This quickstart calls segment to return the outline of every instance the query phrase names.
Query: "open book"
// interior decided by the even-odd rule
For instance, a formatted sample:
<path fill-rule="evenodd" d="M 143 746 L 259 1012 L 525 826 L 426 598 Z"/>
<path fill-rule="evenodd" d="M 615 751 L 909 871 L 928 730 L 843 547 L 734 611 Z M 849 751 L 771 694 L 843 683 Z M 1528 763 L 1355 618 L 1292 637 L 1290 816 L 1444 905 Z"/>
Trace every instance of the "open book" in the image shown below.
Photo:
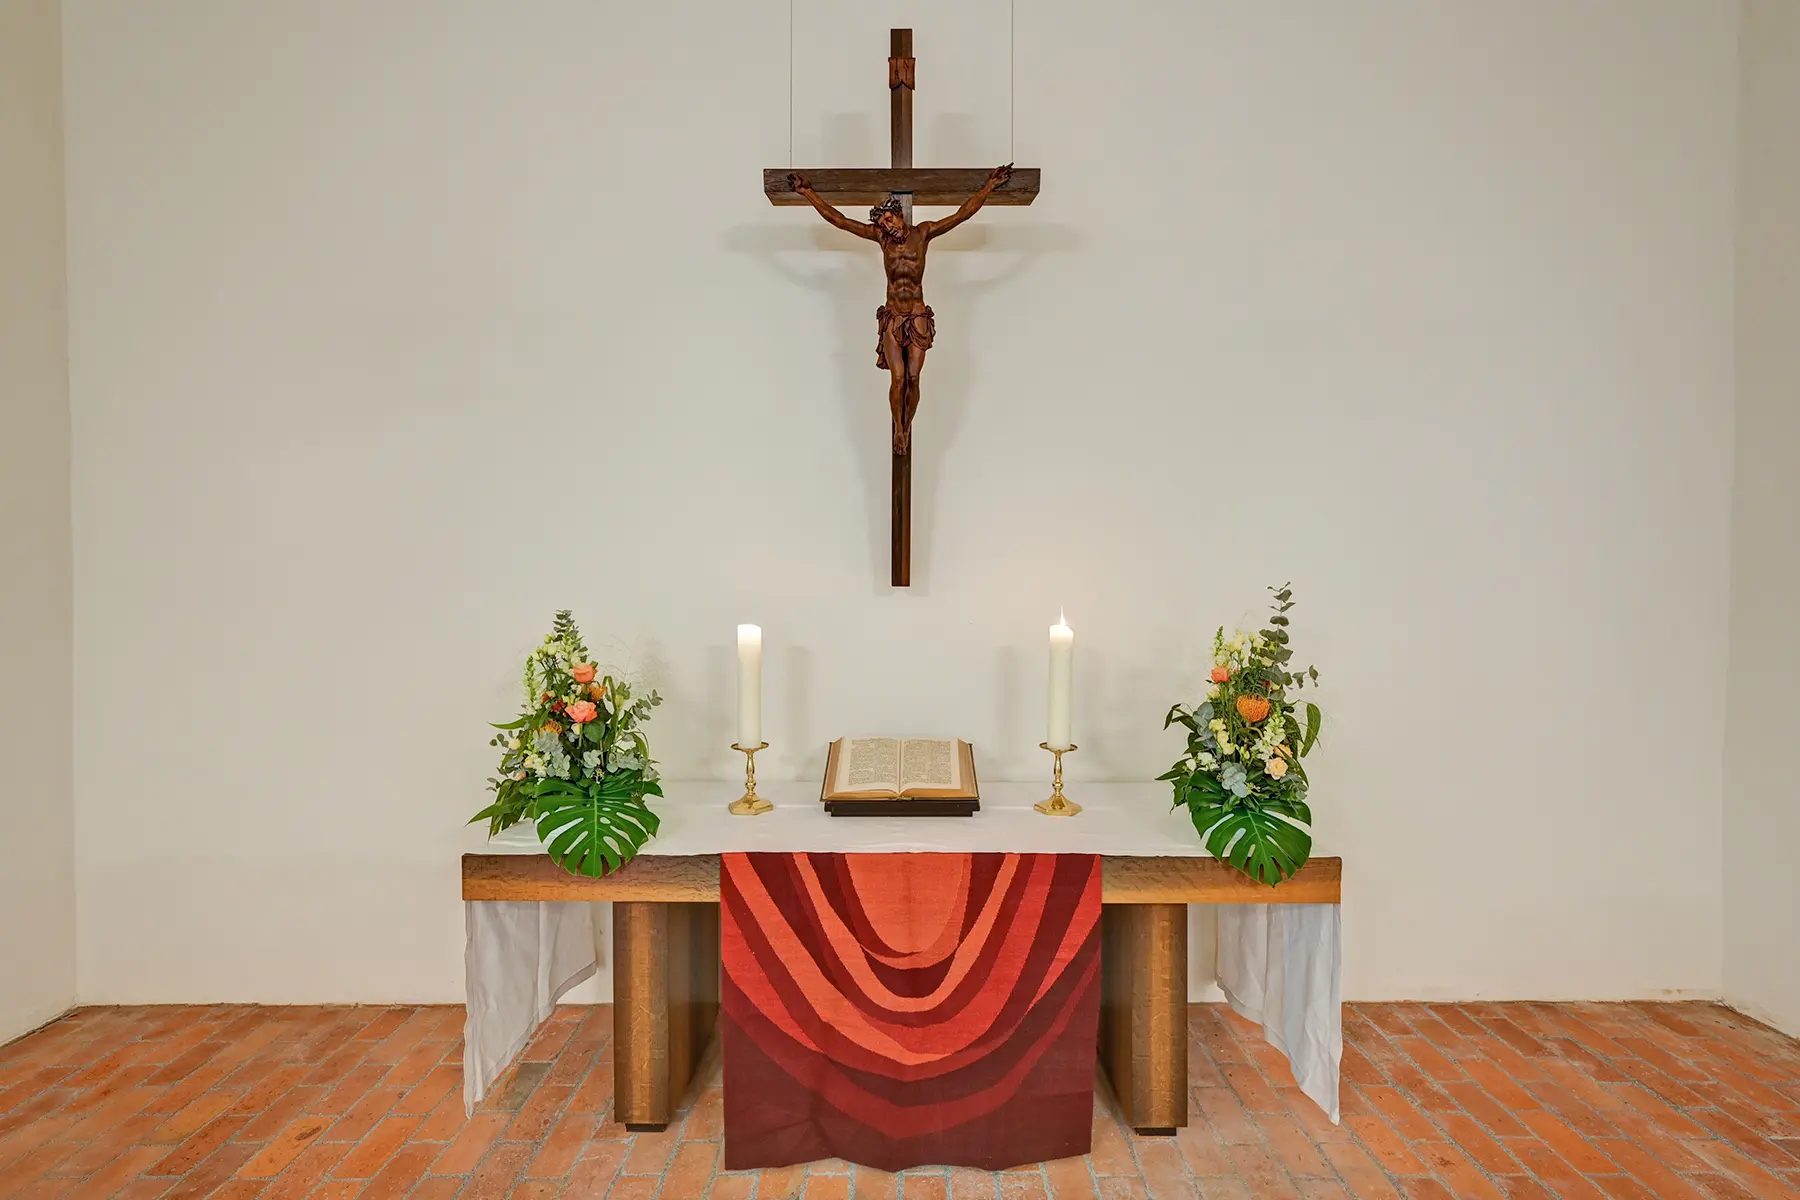
<path fill-rule="evenodd" d="M 822 797 L 823 801 L 921 799 L 976 800 L 979 796 L 974 770 L 972 748 L 961 740 L 866 738 L 862 739 L 840 739 L 830 745 Z"/>

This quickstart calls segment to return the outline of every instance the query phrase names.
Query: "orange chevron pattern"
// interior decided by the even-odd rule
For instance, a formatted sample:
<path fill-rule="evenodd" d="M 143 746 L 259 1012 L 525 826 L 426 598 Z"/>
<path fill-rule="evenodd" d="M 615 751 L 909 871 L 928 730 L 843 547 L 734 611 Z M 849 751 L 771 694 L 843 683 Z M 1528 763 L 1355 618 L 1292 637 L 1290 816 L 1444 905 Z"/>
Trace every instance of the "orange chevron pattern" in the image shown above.
<path fill-rule="evenodd" d="M 726 1168 L 771 1167 L 836 1158 L 890 1171 L 929 1163 L 997 1169 L 1084 1154 L 1090 1146 L 1099 991 L 1100 865 L 1096 855 L 737 853 L 722 856 L 722 1030 Z"/>

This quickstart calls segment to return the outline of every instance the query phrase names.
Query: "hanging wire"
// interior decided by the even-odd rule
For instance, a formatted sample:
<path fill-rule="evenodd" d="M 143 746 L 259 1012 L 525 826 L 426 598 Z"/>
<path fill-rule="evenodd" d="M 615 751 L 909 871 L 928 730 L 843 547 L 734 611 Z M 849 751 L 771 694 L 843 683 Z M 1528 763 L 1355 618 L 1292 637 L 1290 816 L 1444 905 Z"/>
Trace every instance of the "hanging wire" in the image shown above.
<path fill-rule="evenodd" d="M 1009 146 L 1008 161 L 1016 161 L 1016 0 L 1009 0 Z"/>
<path fill-rule="evenodd" d="M 794 165 L 794 131 L 795 127 L 794 110 L 794 64 L 795 53 L 794 0 L 789 0 L 789 36 L 788 57 L 789 79 L 788 99 L 789 151 L 789 162 L 790 170 Z"/>

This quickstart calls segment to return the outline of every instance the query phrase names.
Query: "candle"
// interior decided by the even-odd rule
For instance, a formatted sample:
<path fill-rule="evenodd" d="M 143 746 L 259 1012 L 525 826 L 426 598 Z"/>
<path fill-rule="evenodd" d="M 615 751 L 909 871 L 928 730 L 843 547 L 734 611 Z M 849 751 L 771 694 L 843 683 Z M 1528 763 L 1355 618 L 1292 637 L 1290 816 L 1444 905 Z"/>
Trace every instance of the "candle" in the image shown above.
<path fill-rule="evenodd" d="M 745 749 L 755 749 L 761 745 L 761 680 L 762 632 L 759 626 L 751 624 L 741 624 L 737 627 L 738 681 L 737 745 Z"/>
<path fill-rule="evenodd" d="M 1059 613 L 1059 622 L 1049 629 L 1048 732 L 1046 742 L 1052 750 L 1066 750 L 1072 746 L 1071 731 L 1073 632 Z"/>

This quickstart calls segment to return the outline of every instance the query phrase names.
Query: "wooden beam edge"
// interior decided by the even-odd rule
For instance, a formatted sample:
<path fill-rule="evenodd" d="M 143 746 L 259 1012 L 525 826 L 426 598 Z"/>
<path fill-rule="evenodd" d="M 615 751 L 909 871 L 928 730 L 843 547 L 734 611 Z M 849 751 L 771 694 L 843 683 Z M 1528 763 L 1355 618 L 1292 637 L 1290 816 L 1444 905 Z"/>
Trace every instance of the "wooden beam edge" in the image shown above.
<path fill-rule="evenodd" d="M 989 168 L 913 168 L 855 168 L 799 169 L 811 179 L 820 197 L 834 206 L 874 205 L 894 191 L 910 191 L 915 206 L 956 207 L 983 184 Z M 1040 189 L 1041 168 L 1016 168 L 1013 177 L 994 192 L 986 203 L 990 206 L 1026 206 L 1034 202 Z M 764 168 L 764 192 L 773 206 L 803 206 L 809 202 L 786 187 L 786 178 L 794 168 Z"/>
<path fill-rule="evenodd" d="M 594 901 L 718 902 L 718 855 L 670 856 L 644 855 L 613 875 L 598 879 L 570 875 L 545 856 L 467 853 L 462 860 L 462 899 L 473 901 Z M 1260 884 L 1216 860 L 1191 856 L 1142 858 L 1102 856 L 1104 904 L 1231 903 L 1341 904 L 1342 858 L 1313 858 L 1289 880 L 1275 887 Z"/>

